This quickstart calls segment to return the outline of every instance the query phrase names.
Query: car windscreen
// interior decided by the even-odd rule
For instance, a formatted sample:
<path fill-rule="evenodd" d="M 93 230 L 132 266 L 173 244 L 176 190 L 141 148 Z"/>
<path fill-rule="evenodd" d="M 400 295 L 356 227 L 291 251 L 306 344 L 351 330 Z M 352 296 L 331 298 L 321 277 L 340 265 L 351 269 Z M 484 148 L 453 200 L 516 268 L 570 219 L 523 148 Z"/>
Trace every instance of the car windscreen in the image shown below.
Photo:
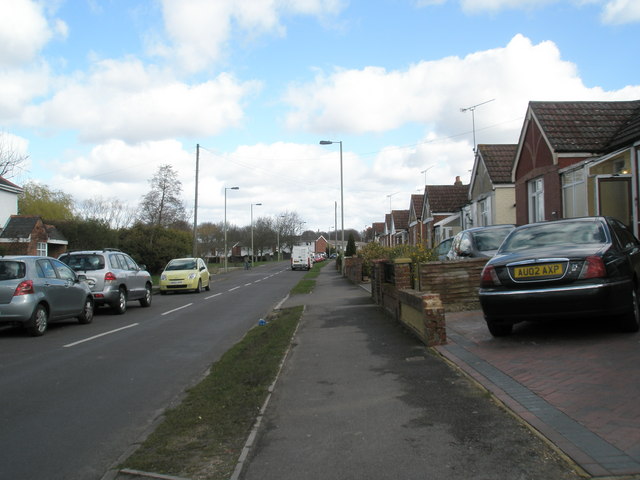
<path fill-rule="evenodd" d="M 71 255 L 64 255 L 59 258 L 59 260 L 66 264 L 74 270 L 77 271 L 82 271 L 101 270 L 105 268 L 105 263 L 104 256 L 99 254 L 73 254 Z"/>
<path fill-rule="evenodd" d="M 488 251 L 497 250 L 500 246 L 505 238 L 514 227 L 506 227 L 504 228 L 481 230 L 473 233 L 474 240 L 477 250 L 482 251 Z"/>
<path fill-rule="evenodd" d="M 607 238 L 603 227 L 600 222 L 557 222 L 530 226 L 516 230 L 506 239 L 500 250 L 501 253 L 526 249 L 566 245 L 581 245 L 602 244 L 606 242 Z"/>
<path fill-rule="evenodd" d="M 10 280 L 22 278 L 25 276 L 26 268 L 23 262 L 16 261 L 2 260 L 0 263 L 0 280 Z"/>
<path fill-rule="evenodd" d="M 176 260 L 169 263 L 165 269 L 169 271 L 176 270 L 192 270 L 196 268 L 196 264 L 194 260 Z"/>

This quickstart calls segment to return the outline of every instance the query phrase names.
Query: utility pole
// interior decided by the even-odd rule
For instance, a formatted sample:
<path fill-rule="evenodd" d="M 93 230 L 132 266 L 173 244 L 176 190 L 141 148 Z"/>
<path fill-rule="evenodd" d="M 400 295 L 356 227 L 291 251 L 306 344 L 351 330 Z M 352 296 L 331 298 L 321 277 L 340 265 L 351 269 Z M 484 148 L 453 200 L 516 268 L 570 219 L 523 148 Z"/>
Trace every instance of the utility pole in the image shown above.
<path fill-rule="evenodd" d="M 199 143 L 196 146 L 196 158 L 195 181 L 195 189 L 194 212 L 193 240 L 193 258 L 197 257 L 197 222 L 198 200 L 198 194 L 199 160 Z"/>

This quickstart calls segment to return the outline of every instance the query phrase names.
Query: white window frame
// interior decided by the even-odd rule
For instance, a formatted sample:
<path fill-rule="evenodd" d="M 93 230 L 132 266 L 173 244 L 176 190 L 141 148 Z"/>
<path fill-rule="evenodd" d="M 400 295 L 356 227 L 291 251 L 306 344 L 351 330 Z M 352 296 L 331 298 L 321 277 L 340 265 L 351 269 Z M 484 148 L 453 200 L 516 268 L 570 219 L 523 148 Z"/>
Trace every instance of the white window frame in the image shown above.
<path fill-rule="evenodd" d="M 48 244 L 45 242 L 37 242 L 36 248 L 36 252 L 38 256 L 47 256 L 48 254 Z"/>
<path fill-rule="evenodd" d="M 528 198 L 529 222 L 531 223 L 545 220 L 544 209 L 544 182 L 543 177 L 538 177 L 527 182 Z"/>
<path fill-rule="evenodd" d="M 572 218 L 586 216 L 588 215 L 588 209 L 586 193 L 587 193 L 586 184 L 586 175 L 585 170 L 581 168 L 565 172 L 561 174 L 563 210 L 563 218 Z M 568 207 L 571 207 L 570 212 Z"/>
<path fill-rule="evenodd" d="M 491 197 L 486 197 L 478 201 L 478 226 L 488 226 L 492 224 L 491 219 Z"/>

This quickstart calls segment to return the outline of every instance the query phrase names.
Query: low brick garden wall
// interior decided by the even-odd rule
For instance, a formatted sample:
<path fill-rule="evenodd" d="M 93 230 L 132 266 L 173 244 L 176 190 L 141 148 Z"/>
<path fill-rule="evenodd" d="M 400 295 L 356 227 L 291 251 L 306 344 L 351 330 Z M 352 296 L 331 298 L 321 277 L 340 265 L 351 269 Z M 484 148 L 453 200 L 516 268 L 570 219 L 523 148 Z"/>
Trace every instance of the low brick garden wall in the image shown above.
<path fill-rule="evenodd" d="M 441 345 L 446 343 L 445 311 L 453 311 L 475 309 L 479 308 L 478 293 L 480 276 L 487 259 L 473 259 L 451 262 L 429 262 L 418 265 L 412 273 L 411 259 L 397 259 L 392 262 L 381 260 L 374 261 L 372 265 L 371 290 L 372 299 L 390 315 L 409 329 L 427 346 Z"/>

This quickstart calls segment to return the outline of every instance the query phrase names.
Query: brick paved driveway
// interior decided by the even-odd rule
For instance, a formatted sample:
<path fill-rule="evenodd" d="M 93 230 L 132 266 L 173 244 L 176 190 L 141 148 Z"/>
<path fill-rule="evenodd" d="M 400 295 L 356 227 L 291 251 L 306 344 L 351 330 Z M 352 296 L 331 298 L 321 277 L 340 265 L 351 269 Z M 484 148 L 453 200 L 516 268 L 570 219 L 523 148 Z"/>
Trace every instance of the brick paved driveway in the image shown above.
<path fill-rule="evenodd" d="M 640 334 L 619 333 L 603 319 L 597 321 L 536 324 L 528 323 L 516 325 L 512 337 L 494 338 L 489 334 L 480 311 L 447 313 L 447 330 L 449 344 L 437 349 L 445 356 L 457 364 L 492 392 L 510 408 L 552 441 L 588 473 L 594 476 L 640 474 Z"/>

